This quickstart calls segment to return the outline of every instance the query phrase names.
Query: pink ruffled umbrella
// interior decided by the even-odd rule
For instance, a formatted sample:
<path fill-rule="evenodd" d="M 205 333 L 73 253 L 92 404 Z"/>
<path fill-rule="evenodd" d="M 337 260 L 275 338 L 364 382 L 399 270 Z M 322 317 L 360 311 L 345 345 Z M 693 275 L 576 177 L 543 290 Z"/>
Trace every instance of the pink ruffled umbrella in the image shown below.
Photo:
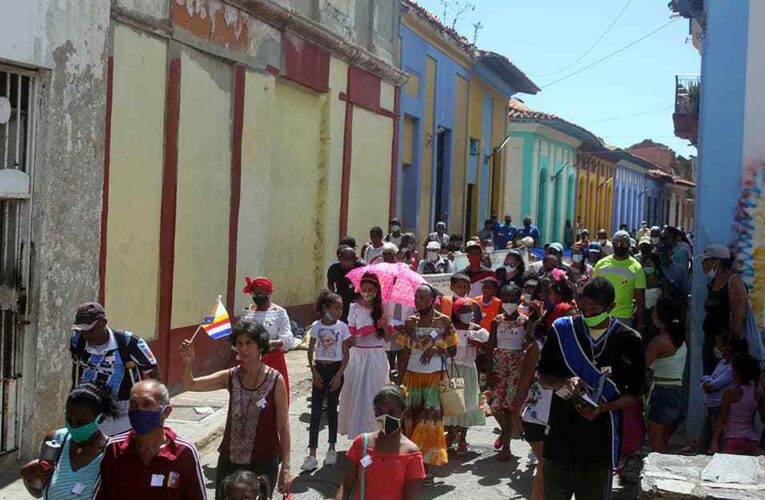
<path fill-rule="evenodd" d="M 400 263 L 378 263 L 354 269 L 349 272 L 346 276 L 352 283 L 357 291 L 360 291 L 360 284 L 362 277 L 366 274 L 374 274 L 379 280 L 381 287 L 382 300 L 404 305 L 414 306 L 414 296 L 415 292 L 420 285 L 426 282 L 424 278 L 419 274 L 411 270 L 407 265 Z"/>

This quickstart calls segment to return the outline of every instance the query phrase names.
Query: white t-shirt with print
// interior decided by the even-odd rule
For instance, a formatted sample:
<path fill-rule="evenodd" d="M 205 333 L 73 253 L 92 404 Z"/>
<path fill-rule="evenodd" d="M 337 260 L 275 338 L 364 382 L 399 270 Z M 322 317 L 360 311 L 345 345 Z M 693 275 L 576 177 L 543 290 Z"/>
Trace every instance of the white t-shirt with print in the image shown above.
<path fill-rule="evenodd" d="M 315 360 L 320 361 L 339 362 L 343 360 L 343 342 L 348 339 L 351 335 L 347 325 L 343 321 L 338 321 L 333 325 L 324 325 L 320 320 L 313 323 L 310 334 L 312 338 L 316 339 L 314 357 Z"/>

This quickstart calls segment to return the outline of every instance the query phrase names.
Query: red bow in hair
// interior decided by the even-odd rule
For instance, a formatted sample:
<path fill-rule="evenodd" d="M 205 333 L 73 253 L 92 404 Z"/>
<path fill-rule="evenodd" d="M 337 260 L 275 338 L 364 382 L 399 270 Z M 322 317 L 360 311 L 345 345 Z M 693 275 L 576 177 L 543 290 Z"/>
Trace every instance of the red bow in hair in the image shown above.
<path fill-rule="evenodd" d="M 267 293 L 272 293 L 273 289 L 273 284 L 271 280 L 265 277 L 258 277 L 253 279 L 248 276 L 245 279 L 246 285 L 243 289 L 243 293 L 247 294 L 251 294 L 254 288 L 258 287 L 266 289 Z"/>
<path fill-rule="evenodd" d="M 552 276 L 555 281 L 559 281 L 567 279 L 567 277 L 566 272 L 560 269 L 556 268 L 552 270 Z"/>

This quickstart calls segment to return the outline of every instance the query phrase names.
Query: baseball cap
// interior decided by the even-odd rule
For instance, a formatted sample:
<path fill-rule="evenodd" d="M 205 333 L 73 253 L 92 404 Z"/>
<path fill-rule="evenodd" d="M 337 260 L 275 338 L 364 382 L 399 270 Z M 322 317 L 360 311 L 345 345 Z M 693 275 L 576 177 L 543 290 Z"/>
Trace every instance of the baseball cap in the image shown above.
<path fill-rule="evenodd" d="M 466 247 L 466 252 L 470 250 L 472 248 L 476 248 L 480 250 L 482 250 L 482 246 L 480 242 L 478 241 L 472 240 L 467 242 Z"/>
<path fill-rule="evenodd" d="M 600 253 L 601 251 L 601 246 L 599 242 L 592 242 L 587 249 L 588 252 L 593 253 Z"/>
<path fill-rule="evenodd" d="M 625 243 L 630 244 L 631 237 L 629 233 L 625 231 L 621 230 L 615 233 L 612 240 L 613 243 L 621 242 Z"/>
<path fill-rule="evenodd" d="M 436 241 L 429 241 L 426 246 L 426 250 L 433 250 L 438 251 L 442 248 L 441 247 L 440 243 Z"/>
<path fill-rule="evenodd" d="M 731 252 L 729 248 L 721 244 L 711 244 L 704 249 L 701 255 L 701 261 L 711 258 L 726 260 L 731 258 Z"/>
<path fill-rule="evenodd" d="M 98 321 L 106 318 L 105 310 L 102 305 L 96 302 L 88 302 L 82 304 L 78 307 L 73 328 L 75 330 L 83 330 L 87 331 L 92 329 Z"/>
<path fill-rule="evenodd" d="M 645 236 L 641 238 L 639 242 L 639 246 L 647 245 L 650 246 L 653 244 L 651 239 L 649 236 Z"/>
<path fill-rule="evenodd" d="M 589 230 L 588 229 L 584 229 L 582 230 L 581 230 L 580 234 L 584 235 L 585 234 L 589 236 L 590 234 Z"/>
<path fill-rule="evenodd" d="M 549 248 L 557 252 L 558 253 L 563 253 L 564 249 L 562 244 L 558 242 L 554 242 L 549 245 Z"/>

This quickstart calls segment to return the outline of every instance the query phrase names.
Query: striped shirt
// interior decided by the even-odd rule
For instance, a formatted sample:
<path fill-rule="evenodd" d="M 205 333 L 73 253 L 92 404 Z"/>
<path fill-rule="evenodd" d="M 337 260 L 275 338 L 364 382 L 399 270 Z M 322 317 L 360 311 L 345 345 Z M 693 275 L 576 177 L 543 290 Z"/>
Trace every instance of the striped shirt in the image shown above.
<path fill-rule="evenodd" d="M 136 448 L 134 431 L 115 436 L 107 443 L 101 467 L 101 477 L 97 485 L 93 498 L 97 500 L 137 499 L 146 500 L 206 500 L 206 492 L 197 451 L 193 444 L 178 437 L 171 429 L 164 427 L 166 444 L 145 466 Z"/>
<path fill-rule="evenodd" d="M 54 435 L 53 440 L 63 444 L 61 454 L 53 474 L 45 492 L 45 499 L 50 500 L 57 500 L 77 498 L 91 498 L 100 474 L 100 467 L 103 457 L 103 452 L 96 456 L 91 462 L 73 472 L 70 460 L 70 448 L 71 438 L 66 429 L 58 429 Z"/>

